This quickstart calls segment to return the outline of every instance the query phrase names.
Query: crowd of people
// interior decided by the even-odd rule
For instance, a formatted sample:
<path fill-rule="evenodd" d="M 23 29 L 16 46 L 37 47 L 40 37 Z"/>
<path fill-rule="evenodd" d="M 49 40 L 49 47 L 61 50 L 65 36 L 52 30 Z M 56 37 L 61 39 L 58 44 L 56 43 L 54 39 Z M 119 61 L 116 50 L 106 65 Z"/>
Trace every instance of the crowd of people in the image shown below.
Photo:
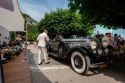
<path fill-rule="evenodd" d="M 2 42 L 4 43 L 0 45 L 1 57 L 1 58 L 4 62 L 5 59 L 5 61 L 9 60 L 14 59 L 14 56 L 16 56 L 20 55 L 21 51 L 25 48 L 24 47 L 22 43 L 23 43 L 21 40 L 17 39 L 13 41 L 11 41 L 13 40 L 9 41 L 8 45 L 6 42 Z"/>
<path fill-rule="evenodd" d="M 121 37 L 121 35 L 116 34 L 112 35 L 111 33 L 105 33 L 105 35 L 101 34 L 96 34 L 93 39 L 94 39 L 95 42 L 96 40 L 97 46 L 98 47 L 103 46 L 103 48 L 108 48 L 113 51 L 113 55 L 116 59 L 121 61 L 122 60 L 124 59 L 125 55 L 125 41 L 123 37 Z"/>

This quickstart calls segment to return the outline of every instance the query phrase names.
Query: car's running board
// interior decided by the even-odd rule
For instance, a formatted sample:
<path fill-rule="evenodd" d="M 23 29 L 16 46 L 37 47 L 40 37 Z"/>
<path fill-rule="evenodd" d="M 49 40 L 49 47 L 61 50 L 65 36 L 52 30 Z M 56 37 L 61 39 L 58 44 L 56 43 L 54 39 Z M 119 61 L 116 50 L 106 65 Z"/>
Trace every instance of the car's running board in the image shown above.
<path fill-rule="evenodd" d="M 90 68 L 103 67 L 101 66 L 108 65 L 104 62 L 101 62 L 99 63 L 91 64 Z"/>
<path fill-rule="evenodd" d="M 56 58 L 65 59 L 65 57 L 59 57 L 58 54 L 57 54 L 50 52 L 49 51 L 48 55 L 56 57 Z"/>
<path fill-rule="evenodd" d="M 49 55 L 52 56 L 50 55 L 57 57 L 58 55 L 54 53 L 50 52 L 47 54 Z"/>

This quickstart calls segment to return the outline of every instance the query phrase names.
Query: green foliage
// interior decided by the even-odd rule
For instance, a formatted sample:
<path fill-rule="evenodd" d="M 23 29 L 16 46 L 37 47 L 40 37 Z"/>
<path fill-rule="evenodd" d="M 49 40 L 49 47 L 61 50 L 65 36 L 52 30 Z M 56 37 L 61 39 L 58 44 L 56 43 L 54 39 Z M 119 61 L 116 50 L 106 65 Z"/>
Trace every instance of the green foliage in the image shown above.
<path fill-rule="evenodd" d="M 29 41 L 33 41 L 36 40 L 37 36 L 37 35 L 34 34 L 36 33 L 31 32 L 29 33 L 28 34 L 28 39 Z"/>
<path fill-rule="evenodd" d="M 13 40 L 14 41 L 16 37 L 16 32 L 10 32 L 10 40 Z"/>
<path fill-rule="evenodd" d="M 82 35 L 84 36 L 89 35 L 91 34 L 94 27 L 94 26 L 89 25 L 91 24 L 86 23 L 83 21 L 81 21 L 81 16 L 80 14 L 72 13 L 68 10 L 60 9 L 55 10 L 57 11 L 51 11 L 50 13 L 46 13 L 44 19 L 41 20 L 37 25 L 37 26 L 39 29 L 39 31 L 44 29 L 48 29 L 48 30 L 50 34 L 57 33 L 61 33 L 65 36 L 68 36 L 73 34 Z"/>
<path fill-rule="evenodd" d="M 27 16 L 28 17 L 31 18 L 30 15 L 26 14 L 27 13 L 22 13 L 23 16 L 26 21 Z"/>
<path fill-rule="evenodd" d="M 124 20 L 125 16 L 125 0 L 70 0 L 70 1 L 69 5 L 71 10 L 74 12 L 74 11 L 77 12 L 81 13 L 84 18 L 83 19 L 88 21 L 89 22 L 93 24 L 101 24 L 109 28 L 114 27 L 114 28 L 119 27 L 125 28 L 125 18 Z"/>
<path fill-rule="evenodd" d="M 38 35 L 38 31 L 35 25 L 28 24 L 27 28 L 28 34 L 27 36 L 29 37 L 27 38 L 29 42 L 30 41 L 35 41 Z"/>
<path fill-rule="evenodd" d="M 26 23 L 27 21 L 27 29 L 28 33 L 27 37 L 28 41 L 35 41 L 37 37 L 38 33 L 38 28 L 37 30 L 36 25 L 32 24 L 32 20 L 33 21 L 37 22 L 35 20 L 31 18 L 28 14 L 23 13 L 23 16 L 26 21 L 27 19 Z"/>

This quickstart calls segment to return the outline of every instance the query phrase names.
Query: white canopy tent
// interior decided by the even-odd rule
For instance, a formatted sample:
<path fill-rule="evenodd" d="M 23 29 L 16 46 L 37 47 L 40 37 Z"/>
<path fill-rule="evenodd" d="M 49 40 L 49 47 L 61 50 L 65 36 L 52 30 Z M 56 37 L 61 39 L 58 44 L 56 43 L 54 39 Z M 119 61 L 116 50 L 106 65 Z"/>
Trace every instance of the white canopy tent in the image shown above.
<path fill-rule="evenodd" d="M 6 42 L 8 44 L 10 39 L 10 35 L 9 31 L 1 26 L 0 27 L 0 43 L 2 46 L 3 42 Z"/>
<path fill-rule="evenodd" d="M 22 16 L 19 8 L 18 1 L 16 0 L 0 0 L 0 26 L 4 27 L 5 28 L 9 31 L 24 31 L 24 20 Z"/>

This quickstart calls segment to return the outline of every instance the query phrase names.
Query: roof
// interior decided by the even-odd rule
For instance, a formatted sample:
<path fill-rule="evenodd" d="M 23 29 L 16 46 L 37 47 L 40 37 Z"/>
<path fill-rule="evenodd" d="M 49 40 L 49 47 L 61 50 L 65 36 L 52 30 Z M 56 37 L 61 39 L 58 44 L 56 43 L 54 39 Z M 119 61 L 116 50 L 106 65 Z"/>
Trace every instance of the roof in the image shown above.
<path fill-rule="evenodd" d="M 0 17 L 1 21 L 0 19 L 0 25 L 5 28 L 9 31 L 24 31 L 24 18 L 23 18 L 21 13 L 20 10 L 18 3 L 18 1 L 16 0 L 0 0 Z"/>

